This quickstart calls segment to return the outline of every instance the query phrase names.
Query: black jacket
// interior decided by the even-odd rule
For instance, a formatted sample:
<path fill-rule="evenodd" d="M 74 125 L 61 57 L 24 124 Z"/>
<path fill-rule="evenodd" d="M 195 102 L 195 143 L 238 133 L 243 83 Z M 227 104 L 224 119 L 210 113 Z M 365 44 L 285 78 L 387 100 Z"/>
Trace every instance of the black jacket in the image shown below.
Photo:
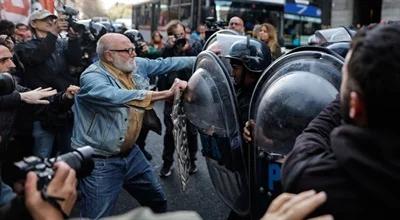
<path fill-rule="evenodd" d="M 10 139 L 16 132 L 17 124 L 16 126 L 17 117 L 23 117 L 26 119 L 31 117 L 24 115 L 18 115 L 21 111 L 25 113 L 29 112 L 35 114 L 41 114 L 44 112 L 51 112 L 55 115 L 62 115 L 69 110 L 73 103 L 73 100 L 63 98 L 63 93 L 59 93 L 49 98 L 50 104 L 46 105 L 31 105 L 24 103 L 21 99 L 20 93 L 28 91 L 30 89 L 17 85 L 15 90 L 11 93 L 7 95 L 0 96 L 0 134 L 1 138 L 0 147 L 0 162 L 7 156 L 7 146 Z M 30 109 L 33 111 L 26 111 L 26 109 Z M 24 121 L 23 123 L 32 123 L 30 122 Z"/>
<path fill-rule="evenodd" d="M 26 88 L 17 85 L 15 90 L 11 93 L 7 95 L 0 96 L 0 134 L 1 138 L 0 147 L 0 154 L 1 160 L 5 155 L 6 147 L 10 137 L 14 131 L 14 124 L 18 110 L 19 108 L 23 106 L 23 102 L 21 101 L 20 92 L 24 92 L 30 90 Z"/>
<path fill-rule="evenodd" d="M 63 91 L 71 84 L 77 85 L 78 81 L 69 73 L 69 65 L 80 65 L 81 53 L 80 44 L 78 39 L 71 40 L 59 39 L 53 34 L 49 33 L 44 39 L 33 39 L 27 42 L 18 44 L 15 48 L 15 51 L 18 55 L 25 68 L 24 78 L 23 80 L 29 88 L 34 89 L 38 87 L 51 87 L 59 91 Z"/>
<path fill-rule="evenodd" d="M 81 51 L 79 39 L 71 39 L 67 41 L 66 39 L 59 39 L 54 35 L 50 33 L 43 39 L 33 39 L 25 43 L 18 44 L 15 49 L 25 68 L 25 71 L 23 79 L 24 85 L 32 89 L 39 87 L 45 88 L 50 87 L 57 89 L 58 92 L 63 92 L 70 85 L 78 85 L 78 79 L 71 75 L 69 68 L 72 64 L 76 66 L 80 64 L 81 56 Z M 54 131 L 65 126 L 66 123 L 72 123 L 72 111 L 60 113 L 51 110 L 49 111 L 43 111 L 35 114 L 35 120 L 39 120 L 44 128 Z"/>
<path fill-rule="evenodd" d="M 189 41 L 190 47 L 188 50 L 184 51 L 176 45 L 172 46 L 169 45 L 165 46 L 161 52 L 161 56 L 164 58 L 169 57 L 190 56 L 196 56 L 200 53 L 202 48 L 201 47 L 200 43 L 196 41 Z M 175 79 L 176 78 L 180 78 L 179 79 L 188 81 L 192 74 L 193 73 L 189 72 L 182 71 L 180 72 L 176 72 L 164 75 L 160 77 L 159 78 L 157 86 L 160 91 L 169 89 L 172 85 Z"/>
<path fill-rule="evenodd" d="M 327 202 L 319 208 L 311 215 L 331 214 L 337 219 L 380 219 L 384 216 L 393 215 L 397 216 L 400 205 L 400 138 L 399 134 L 375 131 L 347 124 L 341 125 L 340 121 L 339 100 L 337 99 L 317 116 L 296 140 L 295 146 L 289 155 L 283 167 L 282 180 L 285 191 L 296 193 L 306 190 L 326 191 L 328 198 Z"/>

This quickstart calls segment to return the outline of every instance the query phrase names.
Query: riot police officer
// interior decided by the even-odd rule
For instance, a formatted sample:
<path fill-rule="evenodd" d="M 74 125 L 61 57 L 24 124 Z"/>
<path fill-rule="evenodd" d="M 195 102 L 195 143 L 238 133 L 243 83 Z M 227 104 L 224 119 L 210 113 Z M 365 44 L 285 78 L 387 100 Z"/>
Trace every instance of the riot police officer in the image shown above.
<path fill-rule="evenodd" d="M 243 127 L 247 119 L 249 109 L 250 99 L 256 84 L 263 71 L 269 66 L 272 60 L 271 53 L 267 45 L 259 40 L 247 37 L 245 40 L 241 40 L 234 43 L 229 50 L 228 54 L 224 57 L 229 59 L 232 69 L 231 75 L 233 78 L 236 91 L 241 125 Z"/>

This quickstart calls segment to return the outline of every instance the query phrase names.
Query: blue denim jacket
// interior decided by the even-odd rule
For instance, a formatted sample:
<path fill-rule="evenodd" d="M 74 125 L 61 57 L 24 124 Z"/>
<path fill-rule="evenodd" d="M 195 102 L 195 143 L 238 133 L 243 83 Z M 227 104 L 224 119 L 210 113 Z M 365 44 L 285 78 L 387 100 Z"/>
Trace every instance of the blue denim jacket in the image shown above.
<path fill-rule="evenodd" d="M 136 86 L 135 90 L 126 90 L 113 75 L 107 72 L 100 62 L 97 62 L 88 67 L 82 74 L 80 78 L 80 91 L 75 97 L 75 102 L 72 108 L 74 113 L 74 125 L 72 137 L 72 147 L 75 148 L 87 145 L 92 146 L 97 154 L 108 156 L 120 153 L 120 146 L 123 142 L 127 129 L 129 106 L 125 104 L 132 100 L 143 100 L 148 92 L 147 88 L 149 85 L 147 76 L 167 74 L 171 72 L 184 70 L 191 71 L 195 61 L 195 57 L 176 57 L 152 60 L 136 57 L 136 72 L 132 75 Z"/>

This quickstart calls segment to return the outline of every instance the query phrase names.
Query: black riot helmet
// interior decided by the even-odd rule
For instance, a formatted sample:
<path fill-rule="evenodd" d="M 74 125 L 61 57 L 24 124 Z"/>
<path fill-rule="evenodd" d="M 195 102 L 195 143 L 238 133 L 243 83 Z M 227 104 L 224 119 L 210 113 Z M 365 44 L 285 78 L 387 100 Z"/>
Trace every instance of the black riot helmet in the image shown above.
<path fill-rule="evenodd" d="M 325 46 L 327 48 L 335 52 L 341 56 L 341 57 L 345 58 L 346 56 L 346 55 L 350 49 L 351 45 L 351 42 L 336 42 Z"/>
<path fill-rule="evenodd" d="M 256 73 L 262 73 L 270 64 L 272 59 L 270 50 L 266 44 L 258 40 L 248 37 L 244 40 L 241 40 L 234 43 L 230 48 L 228 53 L 225 57 L 229 59 L 234 59 L 242 62 L 244 67 L 249 71 Z"/>
<path fill-rule="evenodd" d="M 130 41 L 137 47 L 137 46 L 140 42 L 144 42 L 144 40 L 143 36 L 138 30 L 134 29 L 129 29 L 124 32 L 124 35 L 129 38 Z"/>
<path fill-rule="evenodd" d="M 96 41 L 102 36 L 107 33 L 107 29 L 106 28 L 103 24 L 96 22 L 91 21 L 89 24 L 89 28 L 90 32 L 93 36 Z"/>

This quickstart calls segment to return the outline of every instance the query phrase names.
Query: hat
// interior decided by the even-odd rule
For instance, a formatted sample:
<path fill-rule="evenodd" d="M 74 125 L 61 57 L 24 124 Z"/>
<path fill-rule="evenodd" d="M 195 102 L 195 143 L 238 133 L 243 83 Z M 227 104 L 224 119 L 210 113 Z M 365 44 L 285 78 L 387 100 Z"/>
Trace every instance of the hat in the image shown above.
<path fill-rule="evenodd" d="M 39 20 L 44 19 L 51 16 L 52 17 L 56 19 L 58 17 L 56 16 L 48 11 L 49 10 L 42 9 L 44 10 L 39 10 L 32 13 L 29 19 L 30 23 L 31 22 L 35 20 Z"/>

